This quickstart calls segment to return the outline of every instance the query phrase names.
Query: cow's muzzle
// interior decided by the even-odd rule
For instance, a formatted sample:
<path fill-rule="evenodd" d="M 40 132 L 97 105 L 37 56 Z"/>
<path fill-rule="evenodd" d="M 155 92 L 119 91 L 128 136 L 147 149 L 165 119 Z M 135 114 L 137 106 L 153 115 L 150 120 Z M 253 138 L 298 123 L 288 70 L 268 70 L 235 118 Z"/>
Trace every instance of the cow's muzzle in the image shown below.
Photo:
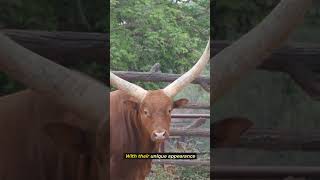
<path fill-rule="evenodd" d="M 169 134 L 168 131 L 164 130 L 166 129 L 162 129 L 160 130 L 156 130 L 152 132 L 151 139 L 153 141 L 164 141 L 164 140 L 169 138 Z"/>

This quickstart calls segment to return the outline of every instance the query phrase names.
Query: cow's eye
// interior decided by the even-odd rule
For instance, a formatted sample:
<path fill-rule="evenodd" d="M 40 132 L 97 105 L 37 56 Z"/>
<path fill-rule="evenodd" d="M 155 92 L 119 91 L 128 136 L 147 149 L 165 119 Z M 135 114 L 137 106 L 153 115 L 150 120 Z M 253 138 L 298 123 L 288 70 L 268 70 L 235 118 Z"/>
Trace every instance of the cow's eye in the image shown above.
<path fill-rule="evenodd" d="M 170 114 L 172 110 L 170 109 L 168 111 Z"/>
<path fill-rule="evenodd" d="M 148 115 L 148 111 L 146 110 L 144 110 L 144 114 L 147 115 Z"/>

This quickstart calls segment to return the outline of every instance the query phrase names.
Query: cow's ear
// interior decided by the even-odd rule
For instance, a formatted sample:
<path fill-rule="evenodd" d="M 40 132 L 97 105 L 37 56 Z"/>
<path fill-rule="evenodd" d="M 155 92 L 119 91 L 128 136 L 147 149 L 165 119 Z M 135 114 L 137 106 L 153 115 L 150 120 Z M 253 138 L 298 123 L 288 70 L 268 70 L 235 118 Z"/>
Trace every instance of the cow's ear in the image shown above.
<path fill-rule="evenodd" d="M 173 108 L 178 108 L 186 105 L 189 101 L 188 99 L 181 99 L 174 101 L 173 106 Z"/>
<path fill-rule="evenodd" d="M 212 140 L 214 146 L 212 147 L 222 147 L 231 146 L 235 145 L 239 143 L 240 137 L 247 130 L 254 124 L 249 120 L 245 118 L 235 117 L 233 118 L 227 118 L 214 123 L 213 124 L 211 128 L 213 128 L 213 142 Z"/>
<path fill-rule="evenodd" d="M 89 138 L 87 133 L 81 129 L 64 123 L 50 123 L 46 125 L 45 125 L 44 129 L 45 133 L 49 136 L 58 148 L 60 150 L 67 152 L 88 153 L 90 145 L 89 142 Z"/>

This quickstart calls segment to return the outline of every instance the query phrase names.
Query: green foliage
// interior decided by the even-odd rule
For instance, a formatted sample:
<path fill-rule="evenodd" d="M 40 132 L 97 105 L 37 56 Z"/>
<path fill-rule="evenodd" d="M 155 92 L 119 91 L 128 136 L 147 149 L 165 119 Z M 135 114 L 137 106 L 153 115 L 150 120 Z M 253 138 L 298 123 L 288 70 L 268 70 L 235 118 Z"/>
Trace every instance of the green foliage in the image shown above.
<path fill-rule="evenodd" d="M 2 12 L 2 16 L 0 17 L 0 21 L 5 27 L 21 29 L 26 28 L 32 28 L 36 29 L 42 27 L 46 27 L 51 30 L 54 26 L 55 19 L 53 15 L 53 10 L 50 5 L 49 5 L 44 1 L 35 0 L 32 2 L 28 1 L 17 1 L 13 2 L 7 1 L 0 2 L 0 11 Z"/>
<path fill-rule="evenodd" d="M 63 31 L 82 31 L 105 32 L 109 29 L 107 25 L 109 24 L 107 10 L 107 4 L 105 1 L 95 0 L 86 1 L 82 0 L 63 0 L 59 1 L 53 0 L 16 0 L 12 1 L 4 0 L 0 0 L 0 10 L 1 14 L 0 19 L 0 28 L 17 29 L 26 29 L 45 30 L 50 31 L 54 30 Z M 104 82 L 106 79 L 107 68 L 93 63 L 86 63 L 88 64 L 81 63 L 81 58 L 78 64 L 69 68 L 77 69 L 90 75 Z M 0 95 L 10 93 L 22 89 L 23 86 L 14 81 L 8 79 L 6 75 L 0 72 Z"/>
<path fill-rule="evenodd" d="M 1 24 L 7 28 L 28 29 L 58 30 L 90 31 L 92 30 L 101 32 L 106 31 L 107 23 L 106 2 L 97 0 L 86 1 L 82 0 L 63 0 L 59 1 L 51 0 L 17 0 L 15 1 L 0 1 L 0 10 L 1 14 L 0 19 Z"/>
<path fill-rule="evenodd" d="M 238 38 L 242 35 L 248 31 L 264 18 L 272 9 L 279 1 L 273 0 L 269 1 L 253 0 L 255 1 L 249 0 L 241 0 L 243 1 L 235 0 L 221 0 L 217 1 L 215 11 L 216 16 L 214 17 L 215 25 L 215 35 L 216 39 L 223 39 L 221 40 L 230 39 L 234 40 Z"/>
<path fill-rule="evenodd" d="M 256 0 L 220 0 L 216 2 L 216 6 L 214 10 L 216 16 L 214 17 L 215 25 L 214 30 L 216 39 L 225 40 L 236 40 L 242 35 L 246 33 L 264 19 L 279 2 L 278 0 L 270 0 L 266 1 Z M 310 9 L 306 15 L 304 26 L 302 29 L 298 30 L 298 35 L 294 34 L 294 38 L 301 39 L 301 35 L 306 39 L 311 42 L 313 42 L 315 38 L 318 42 L 320 38 L 316 35 L 320 26 L 319 15 L 320 17 L 319 8 L 320 8 L 319 3 L 314 3 L 313 7 Z"/>
<path fill-rule="evenodd" d="M 19 90 L 23 89 L 25 87 L 15 81 L 8 79 L 8 78 L 5 74 L 0 72 L 0 96 L 6 94 Z"/>
<path fill-rule="evenodd" d="M 111 26 L 110 28 L 111 32 L 110 36 L 111 48 L 111 70 L 118 70 L 143 71 L 149 71 L 152 65 L 158 62 L 161 64 L 161 71 L 165 72 L 182 73 L 188 70 L 197 61 L 204 49 L 209 35 L 209 0 L 202 0 L 189 2 L 185 1 L 176 1 L 162 0 L 158 1 L 146 0 L 132 0 L 128 1 L 120 0 L 111 0 Z M 153 85 L 147 85 L 152 88 Z"/>

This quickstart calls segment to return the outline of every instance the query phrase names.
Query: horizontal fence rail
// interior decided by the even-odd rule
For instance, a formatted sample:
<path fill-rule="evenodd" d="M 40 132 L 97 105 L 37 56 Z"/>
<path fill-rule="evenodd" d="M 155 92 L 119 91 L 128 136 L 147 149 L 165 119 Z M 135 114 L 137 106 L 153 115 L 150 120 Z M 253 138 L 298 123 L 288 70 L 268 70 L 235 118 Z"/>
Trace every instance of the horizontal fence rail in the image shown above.
<path fill-rule="evenodd" d="M 208 128 L 200 128 L 192 129 L 178 128 L 174 128 L 176 129 L 171 129 L 170 132 L 170 136 L 191 136 L 206 137 L 210 137 L 210 129 Z"/>
<path fill-rule="evenodd" d="M 172 128 L 170 131 L 170 136 L 191 136 L 206 137 L 210 137 L 210 129 L 208 128 L 199 128 L 200 126 L 204 124 L 207 119 L 210 118 L 210 114 L 172 114 L 171 117 L 174 118 L 196 118 L 193 122 L 185 127 L 179 128 Z M 178 121 L 179 123 L 179 120 L 175 120 L 174 122 L 176 125 Z"/>
<path fill-rule="evenodd" d="M 206 161 L 194 160 L 153 160 L 153 163 L 158 164 L 168 164 L 184 166 L 210 166 L 210 161 Z"/>
<path fill-rule="evenodd" d="M 298 130 L 282 129 L 270 129 L 254 128 L 248 130 L 245 134 L 240 137 L 240 143 L 232 147 L 241 148 L 253 149 L 274 150 L 288 150 L 311 151 L 320 151 L 320 131 L 315 129 Z"/>
<path fill-rule="evenodd" d="M 178 108 L 181 109 L 210 109 L 210 105 L 208 104 L 188 104 L 186 105 Z"/>
<path fill-rule="evenodd" d="M 209 119 L 207 118 L 199 118 L 195 119 L 195 118 L 190 119 L 186 119 L 178 118 L 177 119 L 173 118 L 171 122 L 175 125 L 182 124 L 190 124 L 191 122 L 194 123 L 200 121 L 198 120 L 203 121 L 204 121 L 204 123 Z"/>
<path fill-rule="evenodd" d="M 180 74 L 174 74 L 158 72 L 151 72 L 153 71 L 147 72 L 143 72 L 123 71 L 112 71 L 114 74 L 128 81 L 136 81 L 155 82 L 172 82 L 177 79 L 182 75 Z M 207 91 L 210 91 L 210 77 L 206 76 L 199 76 L 192 82 L 191 83 L 200 85 L 201 87 Z"/>
<path fill-rule="evenodd" d="M 172 113 L 171 118 L 210 118 L 210 114 L 173 114 Z"/>
<path fill-rule="evenodd" d="M 283 178 L 291 176 L 296 177 L 320 177 L 320 167 L 310 166 L 255 166 L 212 166 L 211 169 L 211 177 L 217 179 L 241 178 L 245 179 L 254 178 Z"/>
<path fill-rule="evenodd" d="M 181 76 L 183 74 L 174 74 L 158 72 L 145 72 L 127 71 L 111 71 L 115 74 L 120 77 L 129 81 L 139 81 L 158 82 L 172 82 Z M 192 83 L 195 84 L 207 83 L 208 85 L 210 82 L 210 77 L 206 76 L 199 76 L 199 77 L 195 79 Z"/>

